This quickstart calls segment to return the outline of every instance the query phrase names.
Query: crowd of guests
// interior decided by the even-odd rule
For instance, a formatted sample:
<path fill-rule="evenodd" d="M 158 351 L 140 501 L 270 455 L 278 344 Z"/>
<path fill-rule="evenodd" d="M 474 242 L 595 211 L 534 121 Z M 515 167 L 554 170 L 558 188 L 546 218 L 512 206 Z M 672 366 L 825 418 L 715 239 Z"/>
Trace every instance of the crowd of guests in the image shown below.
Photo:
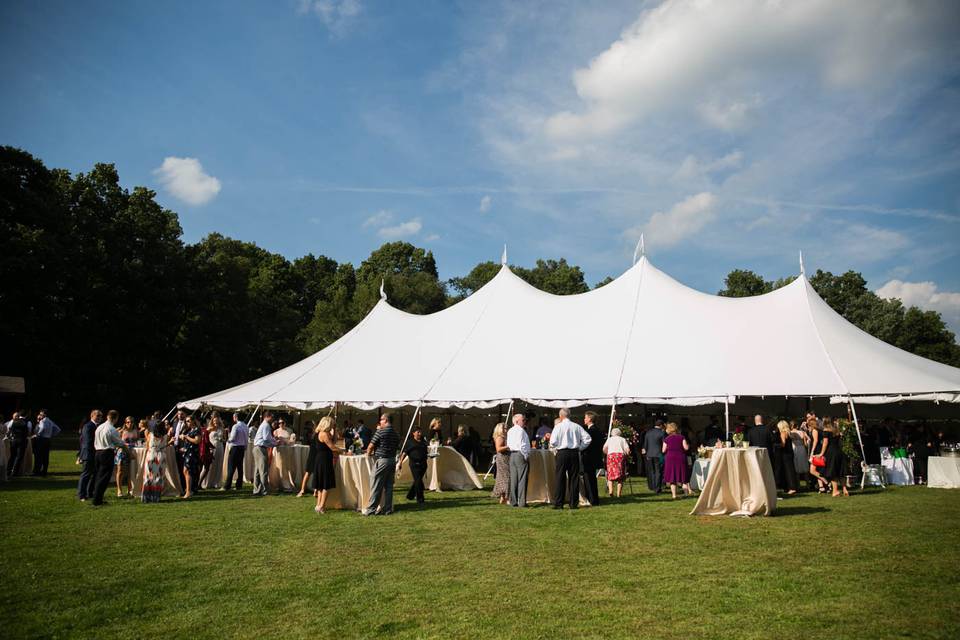
<path fill-rule="evenodd" d="M 691 495 L 690 478 L 698 447 L 724 447 L 739 439 L 768 451 L 778 489 L 792 496 L 805 484 L 807 489 L 839 497 L 848 495 L 845 478 L 851 471 L 838 421 L 809 412 L 802 420 L 766 420 L 758 414 L 749 428 L 744 418 L 736 418 L 728 434 L 715 416 L 701 433 L 693 433 L 686 418 L 676 422 L 656 420 L 647 428 L 630 429 L 626 439 L 618 426 L 607 433 L 591 410 L 584 413 L 582 426 L 570 419 L 570 410 L 561 408 L 555 421 L 543 414 L 533 430 L 534 414 L 512 415 L 511 425 L 497 424 L 491 438 L 495 483 L 492 494 L 501 504 L 525 507 L 529 460 L 533 448 L 548 448 L 556 452 L 553 508 L 577 508 L 583 502 L 599 505 L 598 475 L 605 476 L 608 496 L 620 497 L 631 470 L 646 477 L 648 489 L 659 494 L 668 486 L 672 496 Z M 94 409 L 80 429 L 78 499 L 100 505 L 111 482 L 115 484 L 117 497 L 139 495 L 142 502 L 159 502 L 172 473 L 179 478 L 180 498 L 189 499 L 202 489 L 243 490 L 245 458 L 251 448 L 253 496 L 265 496 L 271 490 L 269 468 L 275 447 L 294 444 L 299 439 L 286 418 L 265 410 L 255 428 L 234 413 L 229 428 L 216 410 L 202 418 L 179 409 L 170 420 L 156 412 L 142 419 Z M 374 459 L 369 502 L 361 508 L 364 515 L 392 514 L 394 479 L 407 462 L 413 481 L 406 498 L 422 505 L 430 442 L 451 446 L 476 467 L 484 454 L 479 433 L 463 424 L 445 439 L 440 418 L 433 418 L 425 432 L 415 425 L 403 447 L 387 412 L 372 431 L 361 420 L 345 422 L 341 435 L 332 416 L 302 423 L 309 452 L 298 496 L 313 492 L 317 514 L 325 513 L 329 492 L 336 487 L 336 463 L 341 451 L 366 453 Z M 9 442 L 9 455 L 0 466 L 0 473 L 11 478 L 21 473 L 28 446 L 33 454 L 32 475 L 48 474 L 50 443 L 61 430 L 41 409 L 32 421 L 28 412 L 15 412 L 8 422 L 0 418 L 0 436 Z M 909 426 L 889 420 L 861 430 L 867 464 L 880 464 L 880 447 L 900 450 L 914 458 L 916 482 L 923 483 L 928 456 L 935 455 L 945 436 L 922 425 Z"/>

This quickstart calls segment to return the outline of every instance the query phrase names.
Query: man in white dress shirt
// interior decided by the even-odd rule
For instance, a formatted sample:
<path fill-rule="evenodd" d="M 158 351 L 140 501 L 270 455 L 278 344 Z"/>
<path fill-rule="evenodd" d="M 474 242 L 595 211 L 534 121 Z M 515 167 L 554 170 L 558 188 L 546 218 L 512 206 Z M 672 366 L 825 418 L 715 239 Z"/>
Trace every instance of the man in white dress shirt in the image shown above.
<path fill-rule="evenodd" d="M 518 413 L 513 416 L 513 426 L 507 431 L 507 445 L 511 451 L 510 458 L 510 478 L 508 496 L 510 505 L 516 507 L 526 507 L 526 496 L 528 469 L 528 459 L 531 449 L 529 436 L 524 426 L 525 420 L 523 414 Z"/>
<path fill-rule="evenodd" d="M 580 493 L 580 452 L 587 448 L 592 440 L 588 432 L 580 425 L 569 420 L 569 410 L 563 407 L 559 413 L 561 421 L 554 427 L 549 444 L 556 452 L 555 492 L 554 501 L 554 509 L 562 509 L 566 494 L 569 494 L 569 505 L 572 510 L 578 508 Z"/>
<path fill-rule="evenodd" d="M 242 490 L 244 475 L 244 458 L 249 439 L 249 427 L 241 418 L 240 413 L 233 413 L 233 424 L 227 441 L 228 449 L 227 478 L 223 490 L 230 490 L 235 472 L 237 476 L 236 490 Z"/>
<path fill-rule="evenodd" d="M 120 448 L 127 450 L 129 456 L 129 450 L 114 425 L 120 416 L 116 410 L 110 410 L 107 415 L 107 420 L 97 428 L 94 437 L 95 459 L 96 474 L 94 486 L 93 505 L 98 506 L 104 504 L 103 497 L 107 487 L 113 474 L 115 449 Z"/>

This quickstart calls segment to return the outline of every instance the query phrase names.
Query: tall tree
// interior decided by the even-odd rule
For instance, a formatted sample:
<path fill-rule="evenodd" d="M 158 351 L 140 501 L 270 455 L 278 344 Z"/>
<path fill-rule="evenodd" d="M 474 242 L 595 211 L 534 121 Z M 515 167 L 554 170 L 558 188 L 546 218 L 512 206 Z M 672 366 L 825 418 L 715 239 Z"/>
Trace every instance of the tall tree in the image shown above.
<path fill-rule="evenodd" d="M 585 281 L 583 272 L 579 266 L 569 265 L 563 257 L 558 260 L 548 260 L 538 259 L 535 266 L 530 269 L 519 267 L 513 267 L 516 274 L 532 285 L 544 291 L 558 295 L 568 295 L 586 292 L 589 288 Z"/>

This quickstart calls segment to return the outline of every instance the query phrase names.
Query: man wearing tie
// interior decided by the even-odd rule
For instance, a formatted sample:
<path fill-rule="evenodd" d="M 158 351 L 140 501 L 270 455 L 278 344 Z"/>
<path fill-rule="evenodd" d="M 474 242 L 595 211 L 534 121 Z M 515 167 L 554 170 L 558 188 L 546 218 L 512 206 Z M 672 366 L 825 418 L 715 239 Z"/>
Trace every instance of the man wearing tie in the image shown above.
<path fill-rule="evenodd" d="M 592 506 L 599 506 L 599 496 L 597 484 L 597 471 L 601 468 L 603 461 L 603 450 L 605 435 L 601 428 L 596 423 L 596 414 L 592 411 L 586 411 L 584 418 L 584 428 L 590 438 L 589 445 L 583 450 L 582 459 L 584 486 L 584 494 Z"/>
<path fill-rule="evenodd" d="M 522 414 L 518 413 L 513 416 L 513 426 L 507 431 L 507 445 L 510 450 L 510 477 L 508 495 L 510 505 L 516 507 L 526 507 L 526 496 L 528 469 L 528 459 L 531 450 L 529 436 L 524 428 L 525 418 Z"/>
<path fill-rule="evenodd" d="M 186 430 L 186 416 L 184 410 L 178 409 L 173 422 L 173 431 L 171 439 L 173 444 L 178 472 L 180 478 L 181 494 L 182 496 L 186 483 L 184 472 L 184 455 L 181 446 L 180 436 L 182 431 Z"/>
<path fill-rule="evenodd" d="M 81 427 L 80 442 L 77 458 L 77 464 L 82 465 L 78 486 L 77 496 L 81 502 L 93 497 L 93 487 L 95 468 L 95 458 L 94 439 L 96 430 L 102 419 L 102 413 L 99 409 L 95 409 L 90 412 L 90 419 Z"/>
<path fill-rule="evenodd" d="M 590 445 L 592 439 L 589 433 L 580 425 L 569 420 L 569 409 L 563 408 L 559 410 L 560 423 L 554 427 L 549 444 L 556 452 L 555 490 L 554 509 L 562 509 L 565 498 L 565 494 L 569 493 L 569 505 L 572 510 L 579 507 L 580 490 L 579 479 L 581 469 L 580 460 L 581 453 Z"/>
<path fill-rule="evenodd" d="M 46 476 L 48 471 L 49 459 L 51 444 L 51 439 L 60 433 L 61 429 L 46 414 L 45 410 L 41 409 L 37 415 L 37 427 L 33 439 L 34 460 L 33 475 L 38 476 Z"/>
<path fill-rule="evenodd" d="M 228 456 L 226 481 L 223 490 L 231 490 L 235 470 L 237 475 L 237 481 L 236 486 L 237 490 L 242 490 L 244 474 L 244 458 L 249 439 L 249 429 L 247 424 L 241 420 L 239 413 L 233 413 L 233 424 L 227 442 L 229 449 Z"/>

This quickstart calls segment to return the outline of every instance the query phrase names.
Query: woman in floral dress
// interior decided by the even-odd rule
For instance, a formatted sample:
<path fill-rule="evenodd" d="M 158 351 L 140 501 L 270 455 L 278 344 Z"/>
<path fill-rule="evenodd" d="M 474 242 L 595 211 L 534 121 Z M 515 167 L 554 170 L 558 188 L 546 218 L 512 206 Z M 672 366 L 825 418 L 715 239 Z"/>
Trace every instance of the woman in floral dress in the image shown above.
<path fill-rule="evenodd" d="M 507 504 L 510 474 L 509 464 L 510 450 L 506 443 L 506 431 L 504 423 L 498 423 L 493 432 L 493 439 L 495 450 L 496 472 L 495 485 L 491 496 L 498 499 L 500 504 Z"/>
<path fill-rule="evenodd" d="M 630 450 L 627 440 L 622 437 L 620 428 L 614 428 L 611 433 L 611 437 L 604 443 L 603 450 L 606 455 L 606 471 L 608 496 L 614 495 L 614 488 L 616 488 L 616 497 L 621 497 L 625 475 L 626 463 Z"/>
<path fill-rule="evenodd" d="M 164 451 L 167 445 L 167 439 L 166 435 L 169 425 L 168 420 L 154 425 L 147 433 L 147 446 L 144 478 L 141 497 L 142 503 L 159 503 L 163 491 L 164 481 L 163 477 L 164 461 Z"/>
<path fill-rule="evenodd" d="M 201 463 L 200 456 L 200 443 L 203 436 L 201 428 L 191 415 L 186 418 L 186 430 L 181 433 L 180 439 L 183 452 L 185 487 L 184 499 L 189 499 L 193 494 L 193 490 L 199 477 Z"/>

